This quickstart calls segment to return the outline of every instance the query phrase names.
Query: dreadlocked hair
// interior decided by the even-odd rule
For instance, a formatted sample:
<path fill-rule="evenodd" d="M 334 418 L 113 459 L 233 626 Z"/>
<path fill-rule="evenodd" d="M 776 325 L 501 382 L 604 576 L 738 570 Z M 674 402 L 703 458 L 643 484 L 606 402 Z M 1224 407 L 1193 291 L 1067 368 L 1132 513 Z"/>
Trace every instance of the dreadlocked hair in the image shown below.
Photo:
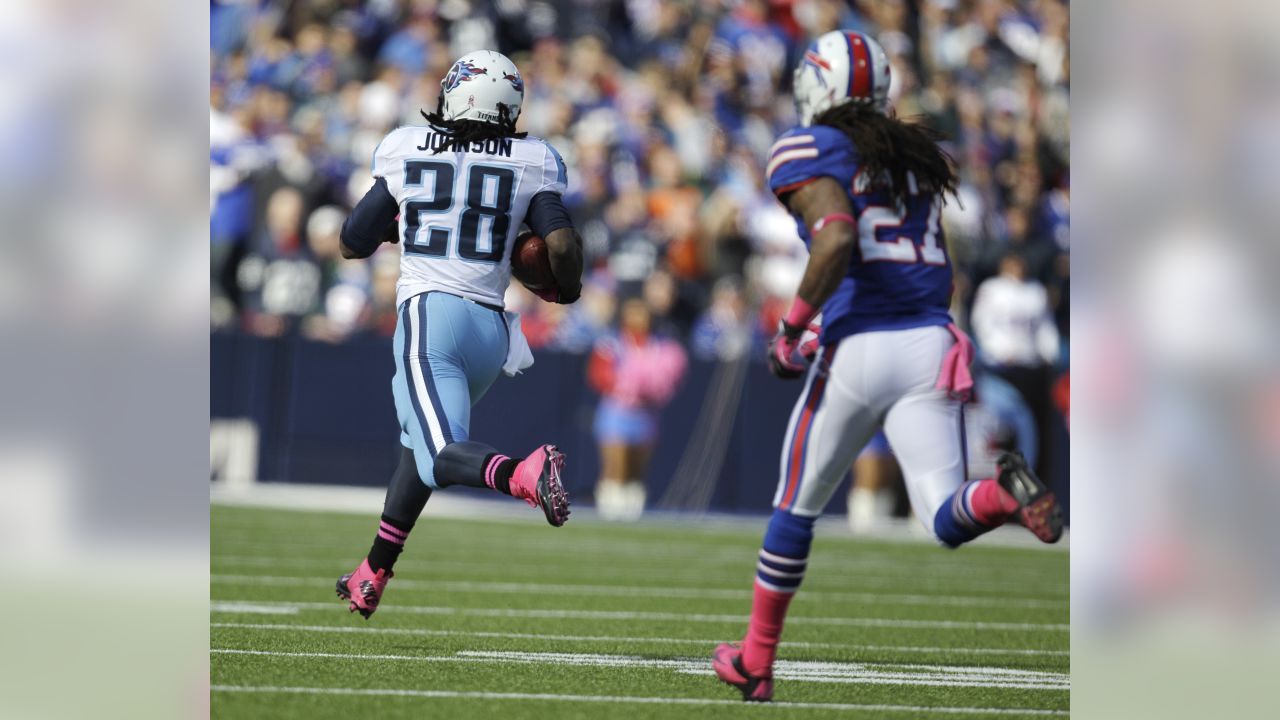
<path fill-rule="evenodd" d="M 436 155 L 447 149 L 466 147 L 474 142 L 497 138 L 525 138 L 528 133 L 515 131 L 515 120 L 511 118 L 510 110 L 506 104 L 497 103 L 499 118 L 497 123 L 493 123 L 474 120 L 448 120 L 443 117 L 444 96 L 440 95 L 435 112 L 430 113 L 420 110 L 424 118 L 440 133 L 449 137 L 450 142 L 442 143 L 432 151 Z"/>
<path fill-rule="evenodd" d="M 905 206 L 909 193 L 908 172 L 913 176 L 920 191 L 942 197 L 944 203 L 946 195 L 955 196 L 957 181 L 954 159 L 937 144 L 946 136 L 929 126 L 913 121 L 907 121 L 885 115 L 865 104 L 846 103 L 827 110 L 816 117 L 814 123 L 838 129 L 850 138 L 856 148 L 860 164 L 874 184 L 888 182 L 888 191 Z"/>

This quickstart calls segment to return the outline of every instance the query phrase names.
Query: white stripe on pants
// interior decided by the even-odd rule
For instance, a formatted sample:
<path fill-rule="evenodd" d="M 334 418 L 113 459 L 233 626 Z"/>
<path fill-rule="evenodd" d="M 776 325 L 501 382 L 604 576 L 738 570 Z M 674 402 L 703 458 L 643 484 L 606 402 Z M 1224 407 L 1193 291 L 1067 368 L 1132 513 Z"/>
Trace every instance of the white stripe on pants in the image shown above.
<path fill-rule="evenodd" d="M 440 452 L 447 443 L 445 436 L 448 420 L 437 413 L 427 388 L 426 373 L 430 371 L 425 349 L 429 347 L 424 336 L 427 330 L 425 326 L 426 315 L 424 303 L 429 295 L 420 294 L 414 296 L 407 301 L 409 305 L 407 313 L 409 323 L 406 333 L 406 346 L 405 355 L 411 358 L 406 367 L 410 378 L 410 389 L 426 420 L 427 441 L 431 443 L 434 453 Z"/>
<path fill-rule="evenodd" d="M 882 424 L 901 469 L 914 513 L 932 534 L 934 514 L 966 480 L 961 403 L 935 387 L 944 356 L 955 340 L 945 327 L 935 326 L 905 330 L 862 333 L 842 339 L 833 352 L 827 347 L 812 366 L 791 420 L 783 450 L 781 479 L 773 505 L 803 516 L 818 516 L 850 470 L 853 460 Z"/>
<path fill-rule="evenodd" d="M 455 296 L 437 291 L 413 296 L 402 303 L 394 343 L 396 373 L 392 380 L 392 389 L 401 430 L 401 443 L 412 450 L 420 478 L 434 488 L 434 458 L 448 443 L 469 439 L 471 408 L 485 393 L 500 373 L 506 354 L 508 334 L 502 314 Z"/>

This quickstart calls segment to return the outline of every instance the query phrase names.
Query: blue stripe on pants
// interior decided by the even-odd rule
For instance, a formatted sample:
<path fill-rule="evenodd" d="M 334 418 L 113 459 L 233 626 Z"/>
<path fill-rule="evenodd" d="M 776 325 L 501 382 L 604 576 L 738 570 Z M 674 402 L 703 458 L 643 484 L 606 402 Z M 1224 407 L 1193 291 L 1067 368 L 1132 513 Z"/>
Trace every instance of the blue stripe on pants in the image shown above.
<path fill-rule="evenodd" d="M 507 352 L 507 330 L 501 313 L 444 293 L 430 292 L 407 299 L 401 306 L 395 341 L 396 374 L 392 386 L 401 432 L 401 443 L 412 450 L 419 475 L 428 486 L 437 487 L 433 475 L 435 455 L 447 444 L 469 439 L 471 406 L 482 397 L 500 372 Z"/>

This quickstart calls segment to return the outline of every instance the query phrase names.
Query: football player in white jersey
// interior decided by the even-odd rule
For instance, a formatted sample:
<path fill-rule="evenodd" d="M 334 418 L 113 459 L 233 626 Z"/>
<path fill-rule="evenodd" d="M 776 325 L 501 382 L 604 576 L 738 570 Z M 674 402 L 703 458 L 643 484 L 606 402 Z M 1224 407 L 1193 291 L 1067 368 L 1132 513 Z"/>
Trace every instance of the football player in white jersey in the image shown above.
<path fill-rule="evenodd" d="M 549 443 L 518 460 L 470 438 L 470 412 L 508 362 L 513 330 L 504 313 L 503 300 L 510 276 L 510 257 L 517 233 L 524 224 L 545 240 L 556 288 L 539 292 L 543 300 L 565 304 L 575 302 L 581 290 L 582 245 L 561 199 L 567 183 L 564 163 L 550 144 L 514 130 L 525 92 L 522 77 L 513 62 L 498 52 L 478 51 L 459 58 L 442 81 L 437 110 L 425 115 L 428 125 L 400 127 L 388 134 L 373 153 L 373 185 L 345 222 L 341 235 L 343 257 L 368 258 L 383 241 L 402 242 L 401 274 L 397 287 L 399 318 L 394 343 L 396 370 L 392 388 L 401 429 L 402 457 L 388 489 L 380 526 L 370 553 L 355 571 L 339 578 L 336 592 L 367 619 L 376 609 L 402 546 L 433 490 L 455 484 L 487 488 L 524 500 L 543 511 L 549 524 L 559 527 L 569 518 L 569 501 L 560 479 L 565 456 Z"/>

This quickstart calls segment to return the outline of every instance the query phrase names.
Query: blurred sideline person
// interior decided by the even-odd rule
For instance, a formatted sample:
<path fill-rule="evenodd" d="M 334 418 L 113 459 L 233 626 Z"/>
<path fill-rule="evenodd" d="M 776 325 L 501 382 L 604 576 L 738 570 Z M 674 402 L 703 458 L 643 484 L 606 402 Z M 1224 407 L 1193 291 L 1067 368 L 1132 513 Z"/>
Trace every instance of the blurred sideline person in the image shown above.
<path fill-rule="evenodd" d="M 1050 395 L 1053 365 L 1057 362 L 1060 345 L 1059 333 L 1053 318 L 1047 290 L 1041 282 L 1029 277 L 1026 256 L 1011 250 L 1002 257 L 998 274 L 984 281 L 977 289 L 971 314 L 972 324 L 980 355 L 986 365 L 1020 393 L 1035 419 L 1036 441 L 1042 448 L 1047 437 L 1051 410 Z M 1045 463 L 1032 462 L 1043 471 Z"/>
<path fill-rule="evenodd" d="M 644 298 L 630 298 L 622 305 L 618 333 L 598 342 L 589 362 L 588 375 L 591 384 L 602 396 L 593 425 L 601 456 L 601 475 L 595 493 L 596 507 L 602 518 L 629 521 L 637 520 L 643 512 L 647 494 L 645 482 L 652 451 L 658 439 L 658 413 L 672 398 L 687 367 L 687 355 L 679 343 L 653 332 L 651 314 Z"/>
<path fill-rule="evenodd" d="M 975 374 L 975 393 L 980 411 L 991 416 L 996 428 L 993 442 L 1008 449 L 1016 449 L 1031 467 L 1036 467 L 1040 454 L 1040 436 L 1035 424 L 1035 417 L 1021 395 L 1013 386 L 994 373 L 985 370 Z M 971 406 L 966 408 L 966 420 L 973 414 Z"/>
<path fill-rule="evenodd" d="M 304 198 L 297 189 L 283 185 L 267 197 L 263 228 L 256 235 L 250 251 L 239 262 L 236 271 L 240 297 L 246 308 L 245 324 L 255 335 L 272 337 L 285 334 L 298 327 L 307 313 L 317 305 L 321 283 L 320 272 L 309 255 L 302 239 Z"/>
<path fill-rule="evenodd" d="M 337 582 L 337 594 L 367 619 L 376 609 L 404 543 L 434 489 L 457 485 L 491 489 L 540 507 L 551 526 L 562 526 L 569 516 L 569 500 L 560 480 L 565 456 L 552 444 L 543 444 L 523 459 L 510 458 L 492 447 L 470 439 L 470 412 L 503 370 L 512 375 L 533 362 L 516 324 L 510 324 L 503 307 L 514 237 L 524 223 L 545 239 L 557 288 L 538 293 L 546 301 L 568 305 L 580 297 L 582 265 L 581 241 L 561 200 L 567 183 L 564 163 L 550 144 L 514 131 L 525 91 L 517 66 L 501 53 L 479 50 L 457 60 L 442 81 L 436 112 L 425 114 L 428 126 L 405 126 L 392 131 L 374 151 L 372 173 L 376 182 L 354 209 L 341 230 L 341 252 L 347 258 L 369 258 L 382 242 L 403 242 L 397 296 L 399 317 L 394 342 L 396 372 L 391 385 L 401 430 L 402 456 L 389 486 L 379 528 L 367 558 Z"/>
<path fill-rule="evenodd" d="M 942 545 L 953 549 L 1008 521 L 1023 523 L 1043 542 L 1057 542 L 1062 532 L 1061 512 L 1053 495 L 1016 454 L 1001 455 L 999 477 L 967 482 L 961 406 L 972 390 L 972 344 L 949 317 L 952 271 L 939 221 L 945 195 L 954 194 L 957 180 L 952 161 L 937 145 L 937 132 L 898 119 L 888 112 L 889 62 L 880 46 L 864 33 L 832 31 L 810 44 L 794 74 L 794 94 L 802 125 L 783 134 L 774 145 L 766 171 L 770 188 L 791 212 L 811 252 L 798 292 L 768 351 L 769 368 L 781 378 L 797 378 L 806 374 L 801 337 L 821 311 L 821 345 L 808 368 L 805 387 L 793 411 L 781 460 L 779 486 L 757 566 L 750 623 L 742 644 L 720 644 L 711 658 L 716 675 L 750 702 L 773 699 L 773 667 L 787 609 L 804 576 L 816 521 L 848 471 L 855 455 L 882 426 L 900 462 L 914 513 Z"/>

